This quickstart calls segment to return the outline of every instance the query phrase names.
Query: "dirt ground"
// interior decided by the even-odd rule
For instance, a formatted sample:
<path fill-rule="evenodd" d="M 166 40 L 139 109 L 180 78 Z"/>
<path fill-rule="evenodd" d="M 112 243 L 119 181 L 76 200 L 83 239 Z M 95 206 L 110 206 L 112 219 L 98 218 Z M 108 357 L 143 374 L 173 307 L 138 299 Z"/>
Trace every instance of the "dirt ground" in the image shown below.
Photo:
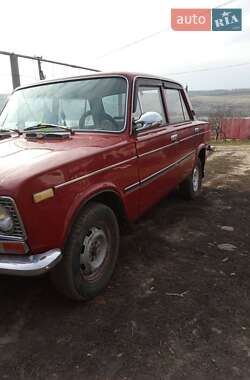
<path fill-rule="evenodd" d="M 0 277 L 0 379 L 51 380 L 118 380 L 123 379 L 156 380 L 250 379 L 250 258 L 249 254 L 250 212 L 250 146 L 229 147 L 225 148 L 218 146 L 207 163 L 207 173 L 202 196 L 196 202 L 185 202 L 176 193 L 163 201 L 139 222 L 131 235 L 122 239 L 120 256 L 115 274 L 108 289 L 93 301 L 80 304 L 71 302 L 58 295 L 49 282 L 47 277 L 32 279 Z"/>

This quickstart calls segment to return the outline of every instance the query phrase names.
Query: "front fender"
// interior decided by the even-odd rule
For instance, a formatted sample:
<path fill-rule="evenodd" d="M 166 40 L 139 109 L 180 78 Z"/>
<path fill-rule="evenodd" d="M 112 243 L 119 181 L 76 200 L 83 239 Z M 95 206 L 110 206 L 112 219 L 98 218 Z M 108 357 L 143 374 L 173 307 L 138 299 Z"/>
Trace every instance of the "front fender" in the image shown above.
<path fill-rule="evenodd" d="M 126 206 L 123 200 L 122 194 L 118 188 L 114 184 L 109 182 L 103 183 L 97 183 L 92 186 L 87 188 L 84 192 L 76 192 L 74 197 L 65 217 L 62 233 L 62 248 L 65 243 L 70 232 L 72 226 L 78 214 L 83 207 L 90 201 L 96 197 L 102 194 L 106 193 L 111 192 L 117 196 L 122 203 L 123 207 L 126 216 L 127 218 L 127 213 Z"/>

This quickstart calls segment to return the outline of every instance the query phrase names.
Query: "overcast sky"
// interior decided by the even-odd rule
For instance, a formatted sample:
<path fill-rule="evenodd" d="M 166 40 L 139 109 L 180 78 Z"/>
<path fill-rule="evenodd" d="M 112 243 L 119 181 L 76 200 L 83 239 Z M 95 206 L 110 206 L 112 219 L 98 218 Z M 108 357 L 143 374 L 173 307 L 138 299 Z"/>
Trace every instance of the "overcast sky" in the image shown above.
<path fill-rule="evenodd" d="M 0 33 L 1 37 L 0 50 L 12 51 L 30 55 L 41 55 L 45 58 L 92 67 L 107 71 L 116 70 L 140 71 L 150 73 L 159 74 L 179 80 L 184 84 L 188 84 L 190 89 L 199 90 L 221 88 L 237 88 L 250 87 L 250 0 L 234 0 L 228 7 L 243 8 L 243 32 L 181 32 L 171 31 L 171 25 L 170 14 L 171 8 L 212 8 L 228 2 L 229 0 L 72 0 L 44 0 L 40 1 L 28 0 L 10 0 L 2 2 L 1 12 Z M 10 91 L 11 85 L 8 57 L 0 57 L 0 92 Z M 21 59 L 20 66 L 23 84 L 38 79 L 36 65 Z M 68 76 L 73 74 L 77 75 L 82 72 L 75 70 L 63 69 L 49 65 L 43 65 L 44 72 L 47 77 Z M 163 32 L 123 50 L 113 51 L 118 48 L 163 30 Z M 222 66 L 248 63 L 249 65 L 221 69 Z M 217 70 L 201 71 L 195 71 L 214 68 Z M 187 74 L 178 74 L 189 71 Z"/>

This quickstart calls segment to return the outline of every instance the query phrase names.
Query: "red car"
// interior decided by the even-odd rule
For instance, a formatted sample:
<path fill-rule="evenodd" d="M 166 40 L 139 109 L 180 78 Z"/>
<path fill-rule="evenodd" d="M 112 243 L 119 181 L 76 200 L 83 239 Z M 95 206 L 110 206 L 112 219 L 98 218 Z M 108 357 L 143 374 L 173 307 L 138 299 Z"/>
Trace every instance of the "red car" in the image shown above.
<path fill-rule="evenodd" d="M 186 198 L 193 199 L 199 194 L 204 170 L 209 132 L 208 124 L 197 120 L 187 95 L 181 85 L 169 79 L 132 73 L 101 73 L 95 75 L 42 82 L 17 89 L 10 98 L 0 117 L 0 273 L 19 275 L 38 275 L 48 271 L 58 289 L 70 298 L 81 300 L 93 297 L 107 285 L 115 266 L 119 248 L 119 237 L 129 224 L 134 221 L 177 186 Z"/>

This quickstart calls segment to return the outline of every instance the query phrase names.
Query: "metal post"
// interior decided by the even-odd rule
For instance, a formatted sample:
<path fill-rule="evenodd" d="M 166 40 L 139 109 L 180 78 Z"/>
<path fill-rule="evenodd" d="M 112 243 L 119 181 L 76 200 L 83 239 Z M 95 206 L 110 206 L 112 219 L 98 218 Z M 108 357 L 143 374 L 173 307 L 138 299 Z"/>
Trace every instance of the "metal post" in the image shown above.
<path fill-rule="evenodd" d="M 41 81 L 42 80 L 46 79 L 46 78 L 43 72 L 41 65 L 41 61 L 39 58 L 37 62 L 38 62 L 39 77 Z"/>
<path fill-rule="evenodd" d="M 10 59 L 11 69 L 12 79 L 13 89 L 20 86 L 20 77 L 18 61 L 18 56 L 16 54 L 12 53 L 10 55 Z"/>
<path fill-rule="evenodd" d="M 42 70 L 42 62 L 51 63 L 51 64 L 60 65 L 65 67 L 69 67 L 78 69 L 82 69 L 87 71 L 96 72 L 100 72 L 100 70 L 82 66 L 65 63 L 62 62 L 45 59 L 41 57 L 37 57 L 20 54 L 10 53 L 12 52 L 2 51 L 0 49 L 0 55 L 5 55 L 10 57 L 11 71 L 13 88 L 15 89 L 17 87 L 21 85 L 20 77 L 19 68 L 18 58 L 22 58 L 32 60 L 38 61 L 39 77 L 41 80 L 46 78 Z"/>

